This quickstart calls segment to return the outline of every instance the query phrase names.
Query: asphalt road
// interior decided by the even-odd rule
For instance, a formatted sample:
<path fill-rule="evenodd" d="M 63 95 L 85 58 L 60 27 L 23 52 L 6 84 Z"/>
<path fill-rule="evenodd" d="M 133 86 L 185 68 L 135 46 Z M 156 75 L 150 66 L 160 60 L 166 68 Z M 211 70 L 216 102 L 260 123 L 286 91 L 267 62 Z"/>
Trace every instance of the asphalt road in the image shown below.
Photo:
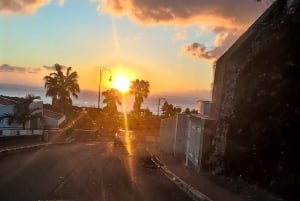
<path fill-rule="evenodd" d="M 107 201 L 181 201 L 190 201 L 191 199 L 157 169 L 145 167 L 146 153 L 142 147 L 138 147 L 130 150 L 123 147 L 113 147 L 113 143 L 108 141 L 94 141 L 88 140 L 66 145 L 51 146 L 40 150 L 21 153 L 0 158 L 0 201 L 31 201 L 45 200 L 94 201 L 98 200 Z"/>

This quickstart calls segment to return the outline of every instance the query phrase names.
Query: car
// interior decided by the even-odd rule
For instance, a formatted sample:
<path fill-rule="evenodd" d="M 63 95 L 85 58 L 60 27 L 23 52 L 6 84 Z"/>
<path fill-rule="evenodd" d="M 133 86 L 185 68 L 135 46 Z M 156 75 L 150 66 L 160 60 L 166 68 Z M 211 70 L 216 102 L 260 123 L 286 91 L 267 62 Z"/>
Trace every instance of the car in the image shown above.
<path fill-rule="evenodd" d="M 115 133 L 114 140 L 114 146 L 124 146 L 128 144 L 133 145 L 135 145 L 136 141 L 136 137 L 134 133 L 134 131 L 130 130 L 120 129 Z"/>

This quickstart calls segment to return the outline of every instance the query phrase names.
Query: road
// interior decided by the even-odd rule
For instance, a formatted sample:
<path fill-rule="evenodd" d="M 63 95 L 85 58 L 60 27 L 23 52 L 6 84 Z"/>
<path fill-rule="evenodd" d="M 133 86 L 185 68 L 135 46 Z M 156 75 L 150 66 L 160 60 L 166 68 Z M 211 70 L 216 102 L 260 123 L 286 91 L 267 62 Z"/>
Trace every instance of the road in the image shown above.
<path fill-rule="evenodd" d="M 0 158 L 0 200 L 9 201 L 34 201 L 43 200 L 94 201 L 98 200 L 105 201 L 164 201 L 169 200 L 176 201 L 190 201 L 191 199 L 157 169 L 149 168 L 145 167 L 145 163 L 146 153 L 142 147 L 128 150 L 124 147 L 113 147 L 113 143 L 109 141 L 99 141 L 83 140 L 72 144 L 52 146 L 35 151 L 20 153 Z"/>

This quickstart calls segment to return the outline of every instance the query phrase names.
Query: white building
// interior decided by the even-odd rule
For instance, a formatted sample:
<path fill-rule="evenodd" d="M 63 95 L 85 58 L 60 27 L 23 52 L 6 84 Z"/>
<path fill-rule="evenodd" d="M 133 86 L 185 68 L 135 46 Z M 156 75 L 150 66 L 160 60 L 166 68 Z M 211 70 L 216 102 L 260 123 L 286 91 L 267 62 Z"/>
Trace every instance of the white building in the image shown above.
<path fill-rule="evenodd" d="M 64 115 L 60 113 L 55 112 L 47 109 L 43 109 L 43 118 L 46 123 L 46 128 L 58 128 L 66 119 L 65 115 Z"/>
<path fill-rule="evenodd" d="M 211 144 L 213 135 L 213 129 L 215 121 L 211 120 L 208 115 L 198 114 L 184 115 L 186 114 L 177 114 L 177 115 L 161 120 L 160 134 L 159 141 L 159 146 L 160 150 L 166 153 L 171 154 L 175 156 L 183 156 L 186 160 L 186 165 L 189 166 L 195 167 L 197 170 L 206 169 L 207 167 L 208 156 L 211 150 L 212 146 Z"/>
<path fill-rule="evenodd" d="M 198 105 L 198 113 L 201 114 L 206 115 L 210 115 L 211 101 L 203 100 L 199 100 L 197 101 Z"/>
<path fill-rule="evenodd" d="M 65 121 L 65 115 L 48 110 L 43 108 L 43 101 L 36 101 L 32 103 L 31 102 L 30 109 L 35 109 L 34 114 L 36 113 L 40 113 L 42 114 L 42 118 L 40 118 L 28 121 L 25 125 L 25 130 L 23 130 L 22 125 L 14 122 L 13 123 L 9 125 L 8 123 L 8 119 L 4 119 L 0 121 L 0 137 L 3 136 L 27 135 L 41 135 L 43 132 L 44 128 L 58 128 L 61 123 Z M 1 116 L 5 114 L 11 114 L 14 112 L 15 102 L 14 100 L 4 97 L 0 96 L 0 116 Z"/>
<path fill-rule="evenodd" d="M 210 152 L 212 147 L 213 129 L 215 121 L 209 118 L 209 116 L 201 114 L 191 114 L 193 115 L 189 115 L 187 122 L 186 153 L 186 165 L 190 165 L 190 164 L 195 167 L 199 170 L 207 168 L 208 156 Z"/>
<path fill-rule="evenodd" d="M 14 102 L 12 100 L 8 99 L 5 98 L 0 96 L 0 116 L 1 116 L 5 114 L 9 114 L 13 112 L 14 106 Z M 20 129 L 22 126 L 18 124 L 14 123 L 13 123 L 10 125 L 8 125 L 8 120 L 6 119 L 2 119 L 4 120 L 0 120 L 0 127 L 2 130 L 9 129 Z"/>

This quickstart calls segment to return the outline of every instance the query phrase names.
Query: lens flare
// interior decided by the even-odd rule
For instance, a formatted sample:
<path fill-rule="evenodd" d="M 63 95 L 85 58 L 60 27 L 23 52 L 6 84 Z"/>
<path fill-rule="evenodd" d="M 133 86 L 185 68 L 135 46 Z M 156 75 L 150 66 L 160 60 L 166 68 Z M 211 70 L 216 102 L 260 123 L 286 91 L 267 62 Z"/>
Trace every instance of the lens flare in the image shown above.
<path fill-rule="evenodd" d="M 120 92 L 124 93 L 128 91 L 130 86 L 130 80 L 126 75 L 120 74 L 122 75 L 119 75 L 115 78 L 113 78 L 113 82 L 112 84 L 114 88 L 119 90 Z"/>

